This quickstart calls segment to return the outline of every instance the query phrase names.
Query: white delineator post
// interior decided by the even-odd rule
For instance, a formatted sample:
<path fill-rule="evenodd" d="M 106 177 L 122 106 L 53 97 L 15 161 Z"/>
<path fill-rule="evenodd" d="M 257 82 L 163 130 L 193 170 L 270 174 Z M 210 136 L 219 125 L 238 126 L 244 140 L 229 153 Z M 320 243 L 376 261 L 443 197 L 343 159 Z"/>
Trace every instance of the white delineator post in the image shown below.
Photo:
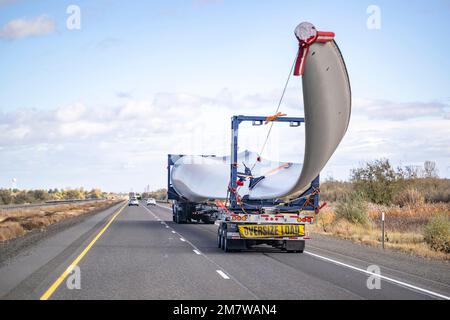
<path fill-rule="evenodd" d="M 382 232 L 382 248 L 384 251 L 385 247 L 384 243 L 385 241 L 385 214 L 383 211 L 381 216 Z"/>

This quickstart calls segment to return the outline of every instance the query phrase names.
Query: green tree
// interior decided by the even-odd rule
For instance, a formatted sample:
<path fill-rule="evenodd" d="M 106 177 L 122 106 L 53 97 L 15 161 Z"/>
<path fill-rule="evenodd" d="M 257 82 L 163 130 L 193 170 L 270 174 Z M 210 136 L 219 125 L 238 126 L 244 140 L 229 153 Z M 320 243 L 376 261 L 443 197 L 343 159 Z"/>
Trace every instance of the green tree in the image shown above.
<path fill-rule="evenodd" d="M 0 189 L 0 204 L 8 205 L 12 203 L 13 199 L 12 193 L 11 190 L 5 189 Z"/>
<path fill-rule="evenodd" d="M 35 202 L 44 202 L 49 199 L 49 195 L 47 191 L 45 190 L 36 190 L 32 191 L 32 197 L 34 198 Z"/>
<path fill-rule="evenodd" d="M 103 198 L 103 194 L 101 190 L 99 189 L 92 189 L 87 195 L 88 198 L 91 199 L 99 199 Z"/>
<path fill-rule="evenodd" d="M 14 203 L 17 204 L 22 204 L 31 203 L 33 199 L 27 191 L 22 190 L 15 194 L 14 195 Z"/>
<path fill-rule="evenodd" d="M 360 192 L 370 201 L 377 204 L 385 204 L 387 205 L 391 203 L 395 192 L 398 187 L 397 181 L 399 177 L 387 159 L 380 159 L 366 163 L 364 167 L 353 169 L 351 173 L 351 179 L 355 186 L 355 190 Z"/>
<path fill-rule="evenodd" d="M 85 198 L 85 194 L 83 189 L 69 189 L 64 191 L 64 199 L 70 200 L 73 199 L 83 199 Z"/>

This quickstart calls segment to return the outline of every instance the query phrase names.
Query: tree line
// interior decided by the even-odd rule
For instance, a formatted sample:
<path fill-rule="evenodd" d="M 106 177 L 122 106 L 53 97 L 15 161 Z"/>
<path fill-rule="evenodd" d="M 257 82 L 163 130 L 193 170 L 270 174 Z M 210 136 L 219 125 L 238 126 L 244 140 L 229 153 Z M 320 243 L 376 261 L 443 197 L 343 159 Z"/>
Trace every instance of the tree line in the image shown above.
<path fill-rule="evenodd" d="M 81 200 L 86 199 L 98 199 L 107 198 L 110 194 L 102 191 L 101 189 L 93 189 L 89 191 L 82 188 L 68 189 L 55 189 L 44 190 L 46 189 L 32 190 L 6 189 L 0 189 L 0 205 L 25 204 L 41 203 L 52 200 L 70 200 L 77 199 Z"/>

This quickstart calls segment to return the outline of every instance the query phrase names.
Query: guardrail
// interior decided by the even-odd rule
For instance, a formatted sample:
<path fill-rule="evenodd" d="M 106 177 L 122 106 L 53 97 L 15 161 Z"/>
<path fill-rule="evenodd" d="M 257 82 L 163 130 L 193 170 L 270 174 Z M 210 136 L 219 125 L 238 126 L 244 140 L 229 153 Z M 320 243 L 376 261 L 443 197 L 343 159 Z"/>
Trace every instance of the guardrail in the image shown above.
<path fill-rule="evenodd" d="M 7 205 L 2 205 L 0 206 L 0 210 L 4 210 L 23 209 L 30 208 L 43 207 L 57 205 L 63 204 L 78 203 L 91 202 L 108 200 L 105 198 L 101 198 L 103 199 L 80 199 L 58 200 L 53 200 L 47 201 L 43 203 L 33 204 L 29 204 Z"/>

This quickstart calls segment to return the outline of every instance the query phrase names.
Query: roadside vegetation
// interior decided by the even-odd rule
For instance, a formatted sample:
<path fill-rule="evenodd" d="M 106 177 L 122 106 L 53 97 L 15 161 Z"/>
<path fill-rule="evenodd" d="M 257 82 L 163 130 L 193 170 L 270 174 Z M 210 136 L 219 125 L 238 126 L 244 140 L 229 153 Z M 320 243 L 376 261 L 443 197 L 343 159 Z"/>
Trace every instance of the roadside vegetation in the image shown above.
<path fill-rule="evenodd" d="M 82 188 L 76 189 L 60 189 L 38 190 L 30 190 L 8 189 L 0 189 L 0 205 L 29 204 L 43 203 L 47 201 L 53 200 L 96 199 L 100 199 L 109 198 L 113 196 L 112 194 L 104 192 L 99 189 L 94 189 L 87 191 Z"/>
<path fill-rule="evenodd" d="M 43 231 L 48 226 L 63 220 L 103 210 L 123 200 L 111 200 L 92 201 L 80 203 L 62 204 L 28 208 L 14 209 L 0 209 L 0 243 L 9 240 L 22 236 L 31 231 L 35 230 L 39 230 Z"/>
<path fill-rule="evenodd" d="M 438 173 L 434 162 L 428 161 L 424 163 L 423 167 L 412 167 L 394 168 L 387 159 L 381 159 L 366 164 L 351 171 L 350 181 L 346 182 L 330 180 L 321 184 L 321 200 L 329 203 L 320 213 L 316 220 L 316 224 L 309 229 L 313 232 L 327 234 L 374 246 L 381 246 L 381 213 L 385 212 L 385 247 L 399 250 L 426 257 L 450 260 L 450 179 L 442 179 L 438 177 Z"/>
<path fill-rule="evenodd" d="M 164 189 L 159 189 L 155 191 L 150 192 L 146 192 L 142 194 L 142 198 L 146 198 L 145 199 L 149 198 L 153 198 L 156 200 L 164 201 L 167 197 L 167 189 L 163 188 Z"/>

